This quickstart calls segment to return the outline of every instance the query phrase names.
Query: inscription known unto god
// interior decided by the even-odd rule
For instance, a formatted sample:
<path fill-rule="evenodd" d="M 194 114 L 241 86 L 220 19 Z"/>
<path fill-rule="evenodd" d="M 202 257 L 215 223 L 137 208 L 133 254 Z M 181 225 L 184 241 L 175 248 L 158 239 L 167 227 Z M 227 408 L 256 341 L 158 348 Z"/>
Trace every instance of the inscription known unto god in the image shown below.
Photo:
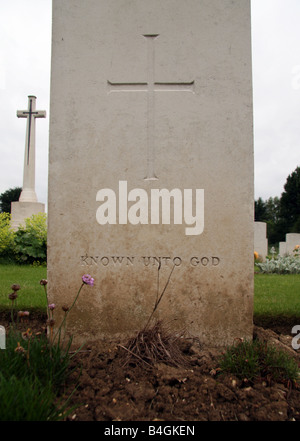
<path fill-rule="evenodd" d="M 177 256 L 173 257 L 167 256 L 92 256 L 86 255 L 80 257 L 81 266 L 94 266 L 92 265 L 101 266 L 118 266 L 123 265 L 128 266 L 132 266 L 137 264 L 145 266 L 166 265 L 171 265 L 180 266 L 186 262 L 183 258 Z M 206 267 L 210 266 L 215 267 L 220 264 L 220 258 L 215 256 L 200 256 L 202 257 L 193 256 L 187 260 L 188 265 L 195 267 L 199 266 Z"/>

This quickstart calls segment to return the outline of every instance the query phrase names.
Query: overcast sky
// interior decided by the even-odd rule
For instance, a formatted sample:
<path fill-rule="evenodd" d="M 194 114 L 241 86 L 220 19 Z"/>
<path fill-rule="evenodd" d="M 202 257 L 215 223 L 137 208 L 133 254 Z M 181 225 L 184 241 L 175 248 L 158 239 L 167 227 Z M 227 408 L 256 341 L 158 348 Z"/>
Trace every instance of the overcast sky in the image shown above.
<path fill-rule="evenodd" d="M 265 200 L 271 196 L 280 196 L 287 177 L 300 163 L 300 0 L 252 0 L 252 34 L 254 117 L 255 185 L 255 198 L 261 197 Z M 0 0 L 0 164 L 0 193 L 16 186 L 22 186 L 26 120 L 16 118 L 16 111 L 27 109 L 28 95 L 35 95 L 37 99 L 37 110 L 46 110 L 48 118 L 36 120 L 36 190 L 39 202 L 47 203 L 48 146 L 49 122 L 51 33 L 51 0 Z"/>

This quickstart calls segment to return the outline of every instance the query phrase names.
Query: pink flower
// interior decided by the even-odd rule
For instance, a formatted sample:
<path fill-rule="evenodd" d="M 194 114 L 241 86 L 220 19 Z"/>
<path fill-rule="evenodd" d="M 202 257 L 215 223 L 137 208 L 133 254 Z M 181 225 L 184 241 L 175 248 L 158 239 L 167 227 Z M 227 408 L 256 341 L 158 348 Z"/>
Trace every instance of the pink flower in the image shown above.
<path fill-rule="evenodd" d="M 82 276 L 82 279 L 83 283 L 88 285 L 93 286 L 94 284 L 94 279 L 90 276 L 92 275 L 86 274 Z"/>
<path fill-rule="evenodd" d="M 54 303 L 48 305 L 49 310 L 54 310 L 56 306 Z"/>
<path fill-rule="evenodd" d="M 28 317 L 30 313 L 27 311 L 20 311 L 19 310 L 18 315 L 20 318 L 27 317 Z"/>

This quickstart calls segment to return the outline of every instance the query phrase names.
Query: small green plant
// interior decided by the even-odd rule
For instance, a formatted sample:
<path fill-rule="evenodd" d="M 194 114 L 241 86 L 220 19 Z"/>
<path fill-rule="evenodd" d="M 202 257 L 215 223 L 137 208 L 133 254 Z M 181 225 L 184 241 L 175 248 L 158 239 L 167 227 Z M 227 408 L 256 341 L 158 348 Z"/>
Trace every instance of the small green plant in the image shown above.
<path fill-rule="evenodd" d="M 29 218 L 25 219 L 25 225 L 21 225 L 16 232 L 14 238 L 14 249 L 17 261 L 21 263 L 33 263 L 37 261 L 41 263 L 45 262 L 47 258 L 47 218 L 45 213 L 40 213 Z"/>
<path fill-rule="evenodd" d="M 271 246 L 270 252 L 272 259 L 274 259 L 276 254 L 276 250 L 274 246 L 272 248 Z"/>
<path fill-rule="evenodd" d="M 234 374 L 237 378 L 251 382 L 258 380 L 264 380 L 269 383 L 273 382 L 277 382 L 293 384 L 297 384 L 298 373 L 299 369 L 296 361 L 283 351 L 265 342 L 254 340 L 253 342 L 245 341 L 240 341 L 239 343 L 228 348 L 219 360 L 220 372 Z"/>
<path fill-rule="evenodd" d="M 273 273 L 280 274 L 300 274 L 300 257 L 296 255 L 292 256 L 279 257 L 270 259 L 266 259 L 266 261 L 262 263 L 255 263 L 260 269 L 263 273 L 267 273 L 269 274 Z"/>

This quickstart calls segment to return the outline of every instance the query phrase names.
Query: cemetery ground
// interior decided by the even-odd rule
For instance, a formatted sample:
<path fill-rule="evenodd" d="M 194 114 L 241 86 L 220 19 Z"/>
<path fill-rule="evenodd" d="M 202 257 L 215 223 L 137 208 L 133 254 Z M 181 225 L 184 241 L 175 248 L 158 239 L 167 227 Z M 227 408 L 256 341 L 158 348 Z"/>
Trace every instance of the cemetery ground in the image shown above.
<path fill-rule="evenodd" d="M 187 333 L 176 339 L 173 333 L 168 333 L 167 324 L 163 324 L 159 333 L 149 338 L 155 347 L 157 335 L 161 335 L 165 350 L 160 359 L 153 363 L 141 351 L 136 353 L 126 340 L 88 342 L 77 352 L 71 348 L 70 359 L 63 359 L 62 369 L 65 373 L 52 401 L 60 407 L 67 401 L 68 412 L 53 412 L 53 402 L 48 417 L 42 415 L 41 419 L 61 419 L 75 421 L 300 421 L 300 387 L 297 383 L 300 353 L 292 348 L 292 328 L 300 323 L 300 275 L 283 275 L 255 274 L 254 331 L 254 345 L 249 345 L 238 340 L 229 353 L 228 348 L 210 349 L 203 347 L 200 341 Z M 30 330 L 29 334 L 45 333 L 47 319 L 43 289 L 39 282 L 46 277 L 46 267 L 37 267 L 1 265 L 0 298 L 0 324 L 8 329 L 11 323 L 10 288 L 13 283 L 20 285 L 16 310 L 28 310 L 31 314 L 18 320 L 14 317 L 16 327 L 21 331 Z M 0 413 L 0 420 L 22 420 L 22 410 L 3 417 Z M 13 356 L 20 356 L 24 365 L 31 363 L 26 354 L 12 348 Z M 27 348 L 28 340 L 15 341 L 14 346 Z M 12 380 L 9 397 L 18 396 Z M 35 401 L 31 394 L 34 389 L 27 384 L 28 400 Z M 25 418 L 36 420 L 40 417 L 33 413 Z M 40 402 L 47 404 L 47 395 Z M 175 349 L 170 359 L 167 354 Z M 11 363 L 12 372 L 16 365 Z M 41 357 L 46 360 L 45 352 Z M 175 346 L 171 344 L 175 338 Z"/>

